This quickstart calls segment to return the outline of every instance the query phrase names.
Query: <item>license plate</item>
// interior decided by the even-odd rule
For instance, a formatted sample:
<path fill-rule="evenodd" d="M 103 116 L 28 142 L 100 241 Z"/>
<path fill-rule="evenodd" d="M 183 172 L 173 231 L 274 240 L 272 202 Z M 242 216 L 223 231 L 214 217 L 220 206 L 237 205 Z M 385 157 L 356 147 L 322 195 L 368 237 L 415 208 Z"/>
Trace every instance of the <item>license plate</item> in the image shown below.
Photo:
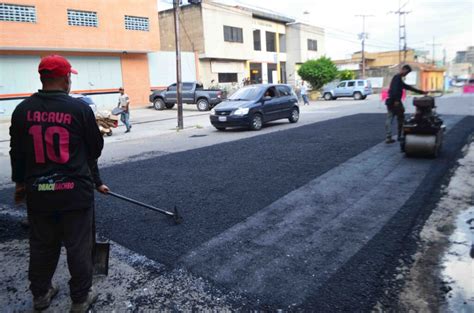
<path fill-rule="evenodd" d="M 220 122 L 226 122 L 227 121 L 227 117 L 225 116 L 219 116 L 218 119 Z"/>

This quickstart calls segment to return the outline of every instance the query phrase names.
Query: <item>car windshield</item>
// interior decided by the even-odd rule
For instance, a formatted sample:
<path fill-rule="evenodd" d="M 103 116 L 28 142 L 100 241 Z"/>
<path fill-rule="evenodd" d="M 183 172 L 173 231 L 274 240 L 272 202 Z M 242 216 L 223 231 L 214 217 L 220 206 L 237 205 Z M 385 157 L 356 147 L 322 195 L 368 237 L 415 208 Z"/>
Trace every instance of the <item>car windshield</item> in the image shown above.
<path fill-rule="evenodd" d="M 254 86 L 256 87 L 246 87 L 239 90 L 229 97 L 228 100 L 235 100 L 233 101 L 242 100 L 255 100 L 259 97 L 261 92 L 261 88 Z"/>

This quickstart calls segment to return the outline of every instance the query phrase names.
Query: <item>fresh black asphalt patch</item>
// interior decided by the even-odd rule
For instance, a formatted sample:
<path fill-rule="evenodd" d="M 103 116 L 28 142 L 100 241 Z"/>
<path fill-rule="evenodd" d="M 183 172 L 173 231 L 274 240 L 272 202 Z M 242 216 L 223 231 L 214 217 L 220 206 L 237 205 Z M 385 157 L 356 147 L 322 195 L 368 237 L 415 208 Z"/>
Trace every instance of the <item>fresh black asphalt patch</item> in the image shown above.
<path fill-rule="evenodd" d="M 428 173 L 433 172 L 434 159 L 406 158 L 400 153 L 398 146 L 380 143 L 316 178 L 300 188 L 289 193 L 240 223 L 213 238 L 181 259 L 183 266 L 194 273 L 210 279 L 237 292 L 253 295 L 278 308 L 287 307 L 293 304 L 299 305 L 312 298 L 313 291 L 323 288 L 328 280 L 356 254 L 362 249 L 380 232 L 383 227 L 407 202 Z M 449 116 L 444 119 L 448 129 L 460 121 L 462 117 Z"/>
<path fill-rule="evenodd" d="M 370 114 L 346 117 L 241 140 L 163 156 L 104 169 L 102 173 L 103 179 L 114 191 L 170 211 L 176 204 L 184 220 L 180 226 L 174 226 L 171 219 L 148 210 L 109 197 L 99 196 L 97 200 L 98 232 L 117 242 L 149 257 L 171 266 L 175 264 L 179 257 L 232 226 L 242 221 L 283 196 L 352 157 L 380 142 L 383 137 L 383 115 Z"/>
<path fill-rule="evenodd" d="M 474 140 L 474 116 L 467 116 L 446 134 L 444 147 L 441 154 L 434 160 L 425 160 L 432 163 L 427 174 L 415 190 L 412 195 L 398 211 L 366 245 L 332 276 L 328 282 L 321 288 L 312 292 L 305 302 L 294 309 L 318 308 L 319 312 L 370 312 L 378 301 L 380 311 L 397 312 L 401 310 L 394 306 L 397 301 L 399 293 L 404 281 L 394 279 L 402 260 L 406 267 L 413 262 L 412 255 L 416 252 L 419 232 L 437 204 L 441 196 L 441 187 L 449 182 L 451 170 L 462 155 L 462 148 L 469 142 Z M 394 186 L 394 192 L 400 187 Z"/>

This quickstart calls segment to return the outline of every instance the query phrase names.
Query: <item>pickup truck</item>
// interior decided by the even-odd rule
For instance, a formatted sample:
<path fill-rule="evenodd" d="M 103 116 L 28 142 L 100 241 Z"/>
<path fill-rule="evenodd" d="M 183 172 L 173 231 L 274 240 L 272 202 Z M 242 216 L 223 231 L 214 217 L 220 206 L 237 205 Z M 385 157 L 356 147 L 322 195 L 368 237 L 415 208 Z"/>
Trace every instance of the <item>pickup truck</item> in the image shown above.
<path fill-rule="evenodd" d="M 208 111 L 223 100 L 223 92 L 217 89 L 213 90 L 208 90 L 203 88 L 203 85 L 195 82 L 184 82 L 182 85 L 182 102 L 188 104 L 196 104 L 198 111 Z M 177 101 L 176 84 L 172 84 L 165 90 L 155 90 L 149 97 L 150 102 L 151 102 L 156 110 L 172 109 Z"/>

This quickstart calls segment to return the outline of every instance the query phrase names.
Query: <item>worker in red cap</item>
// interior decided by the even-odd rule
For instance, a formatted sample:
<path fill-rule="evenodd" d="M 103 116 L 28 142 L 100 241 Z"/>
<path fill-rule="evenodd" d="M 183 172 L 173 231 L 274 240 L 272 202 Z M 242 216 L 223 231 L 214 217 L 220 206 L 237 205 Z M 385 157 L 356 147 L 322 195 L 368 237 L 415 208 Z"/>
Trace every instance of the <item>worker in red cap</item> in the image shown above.
<path fill-rule="evenodd" d="M 57 55 L 51 55 L 42 59 L 38 69 L 43 88 L 20 103 L 13 112 L 10 130 L 10 152 L 12 171 L 12 180 L 16 183 L 15 202 L 23 201 L 25 197 L 30 227 L 30 254 L 29 271 L 30 289 L 33 295 L 33 302 L 35 310 L 45 310 L 59 290 L 51 283 L 60 256 L 61 244 L 66 248 L 68 265 L 71 278 L 69 282 L 72 302 L 71 312 L 86 312 L 98 297 L 92 290 L 92 267 L 93 221 L 94 189 L 106 194 L 109 190 L 101 181 L 97 165 L 103 146 L 103 139 L 96 123 L 94 113 L 84 101 L 69 96 L 71 85 L 71 74 L 77 74 L 66 58 Z"/>

